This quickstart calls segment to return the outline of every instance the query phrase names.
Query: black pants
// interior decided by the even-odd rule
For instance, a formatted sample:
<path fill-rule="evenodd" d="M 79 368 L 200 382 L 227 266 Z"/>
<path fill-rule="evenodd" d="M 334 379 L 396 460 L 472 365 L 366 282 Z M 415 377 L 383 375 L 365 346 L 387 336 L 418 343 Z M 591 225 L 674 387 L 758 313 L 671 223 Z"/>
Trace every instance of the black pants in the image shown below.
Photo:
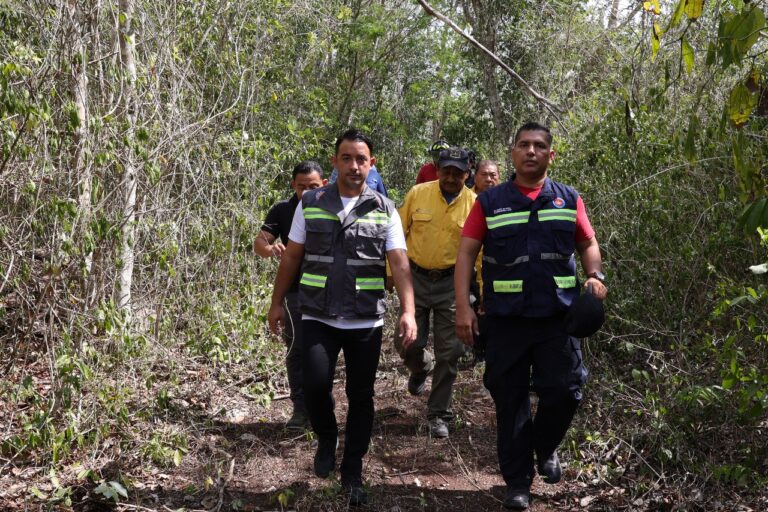
<path fill-rule="evenodd" d="M 304 339 L 304 391 L 306 404 L 313 430 L 321 441 L 335 443 L 338 433 L 332 390 L 336 364 L 340 350 L 344 350 L 346 374 L 346 394 L 348 402 L 348 412 L 345 433 L 344 451 L 340 469 L 342 478 L 361 478 L 362 460 L 368 450 L 374 419 L 374 385 L 381 347 L 382 327 L 366 329 L 338 329 L 317 321 L 302 320 Z"/>
<path fill-rule="evenodd" d="M 303 387 L 303 361 L 301 316 L 298 305 L 298 292 L 293 292 L 286 295 L 285 302 L 286 317 L 285 319 L 283 337 L 287 347 L 286 364 L 286 368 L 290 391 L 290 398 L 293 403 L 295 409 L 305 409 L 305 403 Z"/>
<path fill-rule="evenodd" d="M 587 372 L 583 364 L 580 341 L 567 335 L 562 316 L 532 319 L 488 316 L 488 340 L 484 381 L 494 400 L 497 418 L 497 451 L 502 475 L 508 486 L 515 488 L 529 488 L 534 475 L 534 452 L 542 463 L 550 456 L 564 437 L 581 399 L 581 387 L 586 380 Z M 531 380 L 538 397 L 536 416 L 532 419 L 529 393 Z"/>

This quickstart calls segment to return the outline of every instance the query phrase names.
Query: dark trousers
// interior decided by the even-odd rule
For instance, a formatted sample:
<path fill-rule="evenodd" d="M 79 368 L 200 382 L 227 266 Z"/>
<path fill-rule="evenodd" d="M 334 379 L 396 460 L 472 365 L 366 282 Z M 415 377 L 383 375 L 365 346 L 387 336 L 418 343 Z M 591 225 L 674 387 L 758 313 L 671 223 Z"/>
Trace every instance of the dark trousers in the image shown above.
<path fill-rule="evenodd" d="M 497 449 L 501 471 L 506 484 L 513 488 L 529 488 L 534 475 L 534 453 L 542 463 L 554 452 L 566 433 L 581 399 L 581 387 L 586 380 L 587 372 L 583 364 L 580 341 L 567 335 L 562 316 L 532 319 L 487 316 L 488 336 L 484 382 L 495 403 L 497 420 Z M 536 416 L 532 418 L 529 390 L 531 382 L 538 397 Z"/>
<path fill-rule="evenodd" d="M 290 398 L 293 403 L 295 409 L 305 409 L 305 403 L 303 387 L 303 362 L 301 314 L 299 310 L 298 299 L 298 292 L 293 292 L 286 295 L 285 302 L 285 309 L 286 313 L 284 325 L 283 338 L 287 346 L 286 367 L 290 391 Z"/>
<path fill-rule="evenodd" d="M 334 374 L 339 353 L 343 348 L 346 373 L 346 394 L 348 402 L 348 411 L 345 432 L 344 452 L 340 468 L 342 478 L 361 478 L 362 460 L 368 450 L 374 419 L 374 385 L 381 347 L 382 327 L 366 329 L 338 329 L 317 321 L 303 319 L 304 347 L 304 386 L 306 405 L 313 429 L 321 442 L 335 444 L 338 433 L 332 391 Z"/>

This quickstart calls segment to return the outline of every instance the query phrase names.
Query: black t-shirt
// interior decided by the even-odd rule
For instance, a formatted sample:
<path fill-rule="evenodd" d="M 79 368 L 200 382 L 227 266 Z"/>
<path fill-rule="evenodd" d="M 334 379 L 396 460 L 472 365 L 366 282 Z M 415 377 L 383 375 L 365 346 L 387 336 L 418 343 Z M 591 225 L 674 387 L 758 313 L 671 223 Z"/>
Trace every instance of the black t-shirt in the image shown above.
<path fill-rule="evenodd" d="M 286 246 L 288 242 L 288 238 L 294 214 L 300 200 L 295 193 L 290 199 L 281 201 L 273 205 L 268 212 L 261 229 L 262 230 L 271 234 L 276 238 L 280 238 L 281 242 Z M 297 276 L 291 286 L 289 293 L 298 291 L 300 276 Z"/>

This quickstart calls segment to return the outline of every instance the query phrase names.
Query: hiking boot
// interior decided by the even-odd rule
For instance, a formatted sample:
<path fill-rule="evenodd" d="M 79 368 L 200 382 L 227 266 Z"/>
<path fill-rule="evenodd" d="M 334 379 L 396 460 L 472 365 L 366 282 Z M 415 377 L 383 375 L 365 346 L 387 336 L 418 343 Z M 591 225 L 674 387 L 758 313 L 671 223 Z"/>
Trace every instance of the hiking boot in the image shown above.
<path fill-rule="evenodd" d="M 530 494 L 529 489 L 517 489 L 508 487 L 507 489 L 505 498 L 503 502 L 503 506 L 508 509 L 519 510 L 523 510 L 528 508 L 530 500 Z"/>
<path fill-rule="evenodd" d="M 368 494 L 364 487 L 360 478 L 352 478 L 350 479 L 342 478 L 342 487 L 349 493 L 349 506 L 360 506 L 368 504 Z"/>
<path fill-rule="evenodd" d="M 285 425 L 288 430 L 304 430 L 310 428 L 310 423 L 306 409 L 302 407 L 295 407 L 292 415 Z"/>
<path fill-rule="evenodd" d="M 338 446 L 338 438 L 334 440 L 325 441 L 321 439 L 318 442 L 318 446 L 314 458 L 314 471 L 316 475 L 321 478 L 326 478 L 334 471 L 336 462 L 336 450 Z"/>
<path fill-rule="evenodd" d="M 560 481 L 562 476 L 562 471 L 558 455 L 555 450 L 550 457 L 543 462 L 539 461 L 537 468 L 539 474 L 544 482 L 548 484 L 554 484 Z"/>
<path fill-rule="evenodd" d="M 424 393 L 425 389 L 426 380 L 429 374 L 434 367 L 434 363 L 432 363 L 427 371 L 420 373 L 411 373 L 408 382 L 408 390 L 411 395 L 418 396 Z"/>
<path fill-rule="evenodd" d="M 432 437 L 437 438 L 449 438 L 449 432 L 447 423 L 441 418 L 437 417 L 429 420 L 430 433 Z"/>

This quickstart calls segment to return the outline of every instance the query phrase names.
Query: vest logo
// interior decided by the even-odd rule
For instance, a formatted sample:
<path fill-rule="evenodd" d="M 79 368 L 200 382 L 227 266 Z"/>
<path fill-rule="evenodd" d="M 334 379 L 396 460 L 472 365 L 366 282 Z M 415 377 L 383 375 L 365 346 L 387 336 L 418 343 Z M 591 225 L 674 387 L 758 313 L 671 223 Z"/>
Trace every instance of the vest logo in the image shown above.
<path fill-rule="evenodd" d="M 324 195 L 325 191 L 321 190 L 322 191 L 318 191 L 315 195 L 315 199 L 318 200 Z"/>
<path fill-rule="evenodd" d="M 553 201 L 553 205 L 557 208 L 562 208 L 565 206 L 565 202 L 562 198 L 558 197 L 556 197 Z"/>
<path fill-rule="evenodd" d="M 507 212 L 511 212 L 513 208 L 509 207 L 503 207 L 498 209 L 493 210 L 493 215 L 498 215 L 496 214 Z"/>

